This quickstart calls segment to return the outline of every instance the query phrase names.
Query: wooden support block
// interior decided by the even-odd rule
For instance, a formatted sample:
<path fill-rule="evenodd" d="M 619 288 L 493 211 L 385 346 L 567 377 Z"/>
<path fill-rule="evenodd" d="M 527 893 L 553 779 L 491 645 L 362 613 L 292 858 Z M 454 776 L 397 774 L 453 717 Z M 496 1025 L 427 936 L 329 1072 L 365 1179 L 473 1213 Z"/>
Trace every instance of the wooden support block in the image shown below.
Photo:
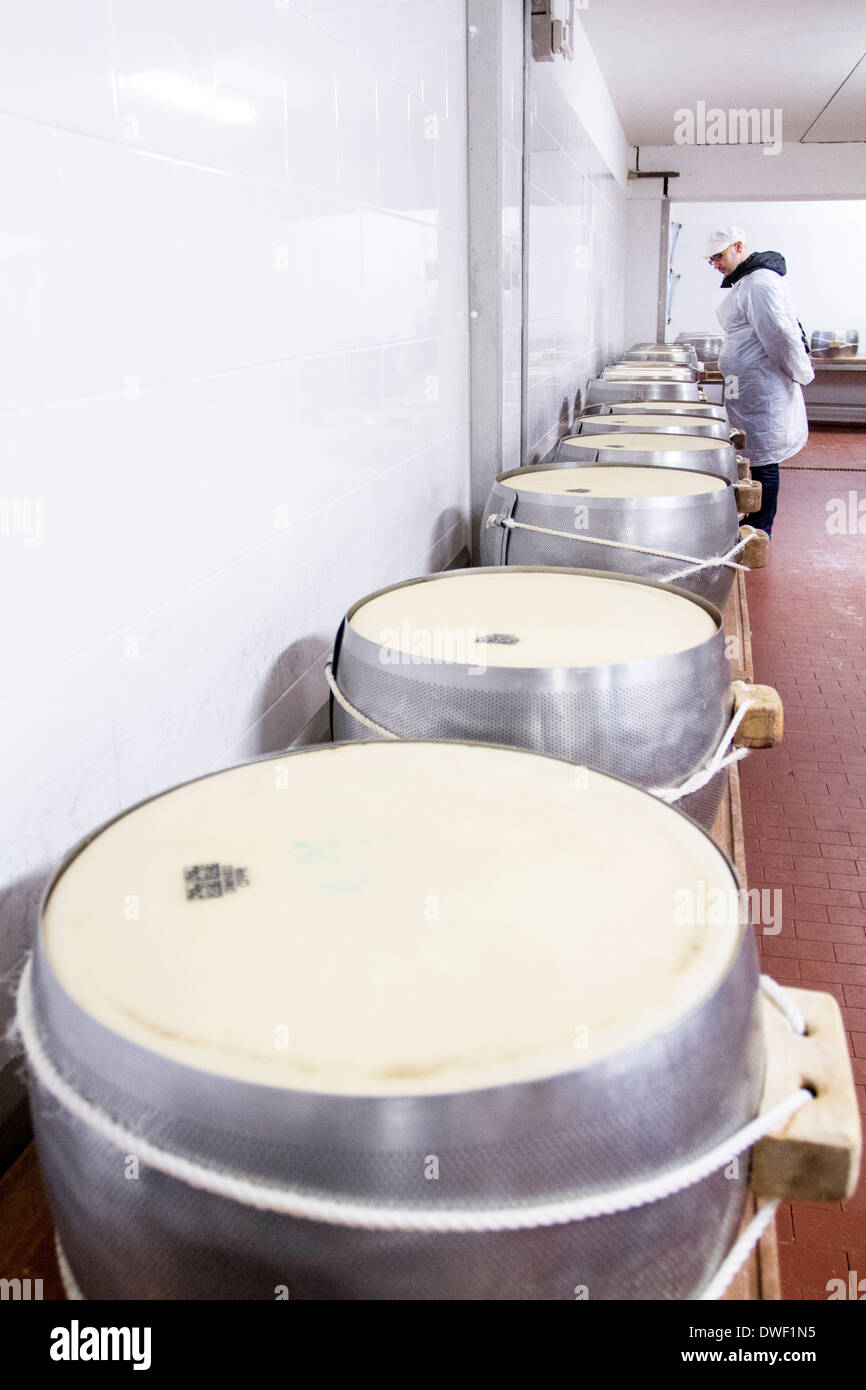
<path fill-rule="evenodd" d="M 750 478 L 750 460 L 746 455 L 736 454 L 736 460 L 738 468 L 738 477 L 740 481 L 744 481 Z"/>
<path fill-rule="evenodd" d="M 756 480 L 749 480 L 735 484 L 737 499 L 737 507 L 739 512 L 749 514 L 758 511 L 761 505 L 762 491 L 762 484 Z"/>
<path fill-rule="evenodd" d="M 782 700 L 775 688 L 764 685 L 736 681 L 733 685 L 735 713 L 747 699 L 751 704 L 736 732 L 733 741 L 736 746 L 752 748 L 767 748 L 782 741 L 784 722 Z"/>
<path fill-rule="evenodd" d="M 737 558 L 740 563 L 747 565 L 750 569 L 754 569 L 766 567 L 769 555 L 770 539 L 766 532 L 747 524 L 742 524 L 739 529 L 740 539 L 746 539 L 747 543 Z"/>
<path fill-rule="evenodd" d="M 735 428 L 730 431 L 730 439 L 736 450 L 740 451 L 744 449 L 746 445 L 746 432 L 741 429 Z"/>
<path fill-rule="evenodd" d="M 808 1034 L 798 1036 L 776 1004 L 767 998 L 762 1003 L 767 1062 L 761 1114 L 803 1086 L 815 1092 L 815 1099 L 798 1111 L 780 1131 L 761 1140 L 753 1148 L 751 1185 L 754 1195 L 788 1201 L 837 1202 L 852 1196 L 857 1186 L 861 1159 L 862 1131 L 856 1092 L 840 1008 L 832 996 L 819 991 L 792 989 L 785 991 L 804 1014 Z"/>

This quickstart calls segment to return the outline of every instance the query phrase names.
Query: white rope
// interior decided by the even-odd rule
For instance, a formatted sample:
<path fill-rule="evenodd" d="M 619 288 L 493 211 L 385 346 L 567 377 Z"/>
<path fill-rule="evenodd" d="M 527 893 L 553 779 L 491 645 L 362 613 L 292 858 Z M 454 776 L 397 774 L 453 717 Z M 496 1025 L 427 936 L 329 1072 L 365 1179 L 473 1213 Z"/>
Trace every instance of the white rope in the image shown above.
<path fill-rule="evenodd" d="M 109 1144 L 125 1153 L 134 1152 L 144 1164 L 192 1187 L 253 1208 L 332 1225 L 370 1230 L 451 1233 L 510 1231 L 555 1226 L 610 1215 L 659 1201 L 702 1181 L 766 1135 L 778 1130 L 790 1117 L 815 1097 L 803 1087 L 705 1154 L 673 1170 L 613 1190 L 580 1197 L 569 1197 L 540 1203 L 489 1208 L 434 1208 L 385 1206 L 326 1196 L 265 1183 L 209 1167 L 158 1147 L 119 1124 L 103 1111 L 86 1100 L 59 1074 L 44 1050 L 35 1025 L 31 985 L 31 961 L 26 962 L 17 999 L 16 1023 L 36 1079 L 66 1109 Z"/>
<path fill-rule="evenodd" d="M 748 542 L 748 538 L 741 538 L 736 545 L 723 556 L 699 563 L 684 569 L 666 577 L 665 582 L 671 583 L 708 567 L 727 565 L 733 569 L 737 569 L 749 572 L 749 566 L 741 565 L 732 563 L 732 557 L 745 547 Z"/>
<path fill-rule="evenodd" d="M 681 786 L 674 788 L 650 788 L 650 793 L 669 804 L 673 803 L 705 786 L 719 771 L 746 756 L 749 752 L 748 748 L 740 748 L 726 757 L 725 753 L 733 739 L 747 711 L 756 702 L 745 699 L 736 710 L 715 752 L 705 766 L 690 776 Z"/>
<path fill-rule="evenodd" d="M 773 1220 L 780 1203 L 778 1199 L 771 1199 L 758 1211 L 746 1229 L 740 1236 L 708 1286 L 700 1296 L 700 1301 L 714 1301 L 720 1299 Z M 760 974 L 760 985 L 762 992 L 774 1002 L 784 1014 L 793 1030 L 800 1035 L 805 1035 L 807 1031 L 806 1021 L 801 1011 L 783 988 L 767 974 Z"/>
<path fill-rule="evenodd" d="M 687 561 L 689 567 L 669 577 L 665 582 L 705 569 L 724 565 L 736 570 L 748 571 L 749 567 L 733 562 L 732 557 L 746 545 L 746 539 L 741 538 L 735 546 L 723 556 L 700 560 L 695 557 L 613 540 L 598 538 L 579 533 L 561 531 L 518 521 L 510 517 L 492 514 L 486 520 L 487 527 L 498 525 L 506 529 L 520 529 L 552 536 L 681 561 Z"/>
<path fill-rule="evenodd" d="M 775 1216 L 780 1201 L 773 1199 L 763 1206 L 740 1236 L 710 1283 L 700 1296 L 698 1301 L 716 1301 L 723 1295 Z"/>
<path fill-rule="evenodd" d="M 67 1300 L 72 1301 L 84 1301 L 84 1297 L 72 1271 L 62 1246 L 59 1236 L 55 1228 L 54 1237 L 55 1251 L 61 1280 Z"/>
<path fill-rule="evenodd" d="M 800 1009 L 783 988 L 773 979 L 769 976 L 762 974 L 760 978 L 762 988 L 767 996 L 776 1004 L 787 1019 L 795 1033 L 805 1037 L 807 1031 L 807 1026 L 805 1018 Z"/>
<path fill-rule="evenodd" d="M 334 697 L 343 709 L 358 722 L 383 738 L 389 740 L 399 740 L 400 736 L 384 728 L 357 709 L 348 699 L 339 685 L 333 672 L 332 663 L 328 662 L 325 667 L 326 680 Z"/>

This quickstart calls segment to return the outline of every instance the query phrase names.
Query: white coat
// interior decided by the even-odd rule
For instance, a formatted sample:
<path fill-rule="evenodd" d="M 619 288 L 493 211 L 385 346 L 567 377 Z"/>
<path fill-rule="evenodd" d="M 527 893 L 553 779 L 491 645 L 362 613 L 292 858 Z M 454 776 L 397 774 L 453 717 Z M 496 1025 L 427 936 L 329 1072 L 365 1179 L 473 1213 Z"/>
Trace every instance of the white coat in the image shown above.
<path fill-rule="evenodd" d="M 731 425 L 746 431 L 746 451 L 753 465 L 761 466 L 784 461 L 803 449 L 809 435 L 802 386 L 814 380 L 814 373 L 803 345 L 797 319 L 781 276 L 771 269 L 759 268 L 742 277 L 727 291 L 717 314 L 725 335 L 719 358 L 719 369 L 726 379 L 725 400 Z"/>

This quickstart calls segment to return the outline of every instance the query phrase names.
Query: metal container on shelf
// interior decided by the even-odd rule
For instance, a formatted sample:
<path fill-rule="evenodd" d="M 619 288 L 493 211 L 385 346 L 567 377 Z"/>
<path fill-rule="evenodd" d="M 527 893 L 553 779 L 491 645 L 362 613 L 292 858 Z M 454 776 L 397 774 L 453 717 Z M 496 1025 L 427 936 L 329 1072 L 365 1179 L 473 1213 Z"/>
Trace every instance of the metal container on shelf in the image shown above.
<path fill-rule="evenodd" d="M 810 352 L 818 358 L 830 358 L 838 356 L 857 356 L 859 347 L 859 330 L 816 330 L 811 334 L 810 343 Z"/>
<path fill-rule="evenodd" d="M 703 435 L 633 430 L 613 433 L 604 437 L 588 433 L 566 436 L 558 441 L 554 455 L 554 461 L 576 464 L 625 463 L 712 473 L 733 483 L 738 482 L 738 469 L 736 452 L 729 438 L 716 438 Z"/>
<path fill-rule="evenodd" d="M 696 382 L 655 380 L 646 378 L 613 380 L 597 378 L 589 382 L 586 389 L 585 404 L 589 405 L 647 400 L 660 401 L 699 402 L 704 399 L 699 386 Z"/>
<path fill-rule="evenodd" d="M 734 912 L 708 930 L 697 905 L 702 888 L 727 901 L 739 895 L 735 871 L 699 825 L 621 780 L 570 763 L 524 751 L 465 743 L 355 743 L 276 754 L 167 791 L 113 820 L 71 852 L 50 886 L 19 997 L 19 1020 L 29 1056 L 35 1134 L 71 1297 L 116 1300 L 573 1300 L 578 1283 L 595 1299 L 699 1298 L 733 1245 L 745 1209 L 749 1161 L 733 1177 L 723 1166 L 667 1196 L 586 1220 L 567 1215 L 539 1221 L 537 1209 L 641 1182 L 720 1149 L 759 1112 L 765 1062 L 754 933 Z M 118 925 L 118 905 L 132 888 L 147 907 L 147 928 Z M 672 911 L 673 894 L 687 888 L 695 900 L 686 917 Z"/>
<path fill-rule="evenodd" d="M 693 348 L 699 360 L 703 362 L 705 369 L 716 369 L 723 341 L 723 335 L 707 332 L 705 333 L 682 333 L 677 335 L 677 343 Z"/>

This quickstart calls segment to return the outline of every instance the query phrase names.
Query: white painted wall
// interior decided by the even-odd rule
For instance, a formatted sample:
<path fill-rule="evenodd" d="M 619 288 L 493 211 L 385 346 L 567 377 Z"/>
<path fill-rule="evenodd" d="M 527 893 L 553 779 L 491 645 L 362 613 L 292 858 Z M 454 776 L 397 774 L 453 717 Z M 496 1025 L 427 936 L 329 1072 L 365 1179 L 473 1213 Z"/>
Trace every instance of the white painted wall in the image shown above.
<path fill-rule="evenodd" d="M 627 198 L 623 211 L 626 229 L 625 274 L 625 347 L 640 342 L 655 342 L 657 334 L 659 271 L 659 256 L 661 232 L 661 202 Z"/>
<path fill-rule="evenodd" d="M 674 261 L 674 271 L 678 274 L 669 337 L 683 331 L 718 330 L 716 311 L 726 292 L 719 289 L 720 275 L 709 268 L 703 256 L 708 230 L 721 222 L 744 227 L 750 250 L 777 250 L 785 256 L 788 269 L 785 282 L 808 336 L 814 329 L 858 328 L 866 348 L 866 276 L 862 273 L 863 249 L 866 244 L 866 199 L 845 201 L 671 204 L 672 217 L 682 224 Z"/>
<path fill-rule="evenodd" d="M 850 200 L 861 200 L 866 190 L 866 144 L 801 144 L 785 142 L 777 155 L 765 155 L 759 145 L 640 147 L 640 170 L 675 170 L 680 176 L 669 183 L 671 202 L 681 210 L 690 203 L 721 204 L 725 220 L 733 220 L 735 209 L 749 203 L 765 207 L 764 224 L 769 236 L 778 225 L 774 206 L 832 201 L 836 210 L 828 216 L 853 220 L 859 216 Z M 627 338 L 630 342 L 656 338 L 656 306 L 651 301 L 650 285 L 658 283 L 662 180 L 645 179 L 628 184 L 628 259 L 630 267 L 641 266 L 646 272 L 630 276 L 626 284 Z M 708 327 L 716 324 L 712 304 L 690 302 L 691 292 L 679 283 L 673 306 L 685 332 L 704 328 L 692 316 L 702 313 Z M 802 240 L 792 225 L 793 247 L 804 246 L 811 233 L 805 230 Z M 858 265 L 862 260 L 862 239 L 859 253 L 846 267 L 859 278 Z M 687 251 L 685 244 L 679 251 L 677 269 L 682 269 Z M 689 321 L 685 323 L 679 310 L 684 298 Z M 823 285 L 831 270 L 825 266 L 821 271 Z M 673 337 L 673 324 L 666 329 L 668 341 Z M 842 239 L 846 247 L 851 243 L 847 234 Z M 823 313 L 823 300 L 816 308 Z M 781 249 L 770 245 L 759 249 Z"/>
<path fill-rule="evenodd" d="M 595 59 L 578 24 L 573 61 L 533 62 L 531 85 L 530 197 L 528 243 L 529 307 L 527 462 L 543 457 L 570 422 L 587 382 L 624 348 L 625 193 L 629 150 Z"/>
<path fill-rule="evenodd" d="M 804 144 L 785 140 L 778 154 L 764 155 L 761 146 L 744 144 L 640 146 L 640 166 L 642 170 L 666 169 L 679 171 L 679 177 L 670 183 L 671 198 L 678 201 L 705 200 L 798 199 L 862 197 L 866 185 L 866 144 Z M 661 183 L 654 180 L 641 180 L 630 185 L 629 197 L 653 200 L 661 197 Z"/>
<path fill-rule="evenodd" d="M 446 566 L 467 541 L 468 461 L 464 0 L 92 0 L 84 5 L 30 0 L 2 5 L 0 149 L 2 301 L 0 436 L 5 506 L 0 544 L 3 593 L 2 763 L 6 785 L 0 971 L 13 970 L 32 932 L 38 887 L 68 846 L 118 810 L 170 784 L 322 731 L 323 663 L 348 602 L 375 587 Z"/>

